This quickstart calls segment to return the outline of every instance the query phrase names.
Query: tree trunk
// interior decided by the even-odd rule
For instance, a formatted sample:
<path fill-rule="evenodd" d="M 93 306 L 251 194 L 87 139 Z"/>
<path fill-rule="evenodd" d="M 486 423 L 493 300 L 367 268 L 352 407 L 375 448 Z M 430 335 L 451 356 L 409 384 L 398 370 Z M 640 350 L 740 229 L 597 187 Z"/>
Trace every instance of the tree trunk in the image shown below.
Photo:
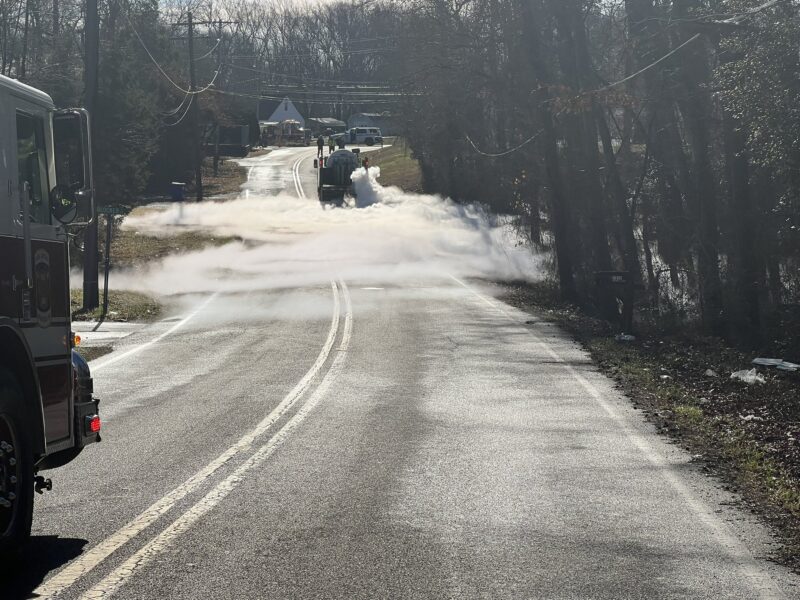
<path fill-rule="evenodd" d="M 634 217 L 632 213 L 633 208 L 628 206 L 628 193 L 623 183 L 618 169 L 610 132 L 602 108 L 594 101 L 593 106 L 595 118 L 602 143 L 606 177 L 606 187 L 616 209 L 618 223 L 619 235 L 623 244 L 622 249 L 625 268 L 635 279 L 638 284 L 641 280 L 641 270 L 635 233 Z"/>
<path fill-rule="evenodd" d="M 537 21 L 537 7 L 532 0 L 527 0 L 525 15 L 525 34 L 530 60 L 531 70 L 539 88 L 534 97 L 534 120 L 540 122 L 543 130 L 543 150 L 546 176 L 549 184 L 549 193 L 550 209 L 560 291 L 563 299 L 574 302 L 578 300 L 575 278 L 572 245 L 572 220 L 571 207 L 564 190 L 564 185 L 562 177 L 557 137 L 550 108 L 551 104 L 547 86 L 551 81 L 549 70 L 543 59 Z"/>
<path fill-rule="evenodd" d="M 29 20 L 30 14 L 30 0 L 25 0 L 25 7 L 24 26 L 23 35 L 23 45 L 20 59 L 19 74 L 19 79 L 24 80 L 26 76 L 27 57 L 28 49 Z"/>
<path fill-rule="evenodd" d="M 764 264 L 757 250 L 756 239 L 759 228 L 758 212 L 755 208 L 750 190 L 750 169 L 749 160 L 745 147 L 745 138 L 732 116 L 726 111 L 724 115 L 724 130 L 731 213 L 730 221 L 733 227 L 732 236 L 733 241 L 730 260 L 734 292 L 731 307 L 735 319 L 732 325 L 735 329 L 732 333 L 734 338 L 748 345 L 757 344 L 760 340 L 761 318 L 759 296 L 759 281 L 764 280 L 758 266 Z"/>
<path fill-rule="evenodd" d="M 596 124 L 592 115 L 590 106 L 585 108 L 579 105 L 563 115 L 569 186 L 572 206 L 583 206 L 584 211 L 581 228 L 590 241 L 588 262 L 589 272 L 584 271 L 583 283 L 586 295 L 594 296 L 600 314 L 611 321 L 618 317 L 617 303 L 612 289 L 608 286 L 595 287 L 593 272 L 612 270 L 612 263 L 608 240 L 605 195 L 600 177 L 600 165 Z M 557 41 L 560 68 L 574 92 L 582 92 L 590 86 L 587 76 L 591 71 L 591 66 L 585 63 L 587 53 L 581 49 L 585 44 L 585 27 L 581 12 L 573 0 L 562 0 L 556 9 Z"/>
<path fill-rule="evenodd" d="M 725 317 L 719 263 L 717 209 L 715 174 L 711 158 L 711 144 L 709 125 L 713 117 L 712 102 L 708 90 L 710 79 L 706 45 L 698 42 L 684 50 L 686 54 L 681 62 L 681 75 L 685 92 L 679 102 L 691 151 L 692 173 L 691 202 L 695 219 L 695 230 L 701 311 L 703 326 L 709 334 L 725 336 Z M 677 1 L 673 3 L 676 19 L 687 18 L 689 13 L 684 4 L 685 0 Z"/>

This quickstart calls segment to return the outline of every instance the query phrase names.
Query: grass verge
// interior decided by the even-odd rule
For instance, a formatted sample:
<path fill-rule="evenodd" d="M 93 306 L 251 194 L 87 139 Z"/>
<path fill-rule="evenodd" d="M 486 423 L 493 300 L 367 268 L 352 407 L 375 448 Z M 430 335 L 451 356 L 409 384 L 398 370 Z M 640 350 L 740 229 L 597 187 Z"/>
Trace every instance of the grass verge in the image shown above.
<path fill-rule="evenodd" d="M 87 362 L 96 359 L 112 352 L 113 351 L 113 347 L 109 345 L 104 345 L 102 346 L 92 346 L 84 347 L 78 346 L 76 350 Z"/>
<path fill-rule="evenodd" d="M 423 191 L 421 170 L 418 161 L 411 156 L 411 151 L 403 140 L 397 139 L 393 145 L 365 155 L 369 157 L 371 164 L 381 168 L 380 183 L 387 186 L 395 186 L 407 192 L 418 193 Z"/>
<path fill-rule="evenodd" d="M 162 259 L 168 255 L 198 251 L 210 246 L 221 246 L 240 239 L 232 236 L 216 236 L 196 231 L 185 231 L 163 237 L 146 235 L 130 229 L 120 228 L 114 235 L 112 242 L 111 254 L 113 266 L 117 268 L 127 268 L 137 266 Z"/>
<path fill-rule="evenodd" d="M 159 318 L 163 311 L 162 305 L 155 299 L 142 293 L 124 290 L 111 290 L 109 292 L 109 306 L 106 320 L 119 322 L 136 321 L 150 322 Z M 72 316 L 73 320 L 82 321 L 91 321 L 99 319 L 102 311 L 101 307 L 89 312 L 81 311 L 82 301 L 82 290 L 72 289 L 70 295 Z"/>
<path fill-rule="evenodd" d="M 210 198 L 217 196 L 238 196 L 241 187 L 247 180 L 247 168 L 240 165 L 233 159 L 221 158 L 218 167 L 218 172 L 215 177 L 213 170 L 213 157 L 206 157 L 203 162 L 202 173 L 204 198 Z M 189 184 L 186 190 L 186 199 L 193 199 L 195 193 L 193 184 Z"/>
<path fill-rule="evenodd" d="M 618 385 L 657 427 L 660 432 L 670 436 L 693 455 L 705 472 L 718 476 L 725 488 L 739 494 L 743 507 L 760 515 L 773 526 L 784 546 L 775 558 L 800 573 L 800 404 L 796 400 L 800 375 L 775 371 L 763 372 L 767 383 L 750 385 L 730 378 L 732 372 L 749 368 L 754 356 L 729 347 L 720 340 L 695 334 L 665 334 L 640 332 L 635 342 L 619 343 L 613 337 L 614 330 L 608 323 L 589 317 L 574 307 L 560 301 L 555 290 L 547 284 L 507 284 L 503 301 L 553 321 L 581 341 L 601 370 L 616 381 Z"/>

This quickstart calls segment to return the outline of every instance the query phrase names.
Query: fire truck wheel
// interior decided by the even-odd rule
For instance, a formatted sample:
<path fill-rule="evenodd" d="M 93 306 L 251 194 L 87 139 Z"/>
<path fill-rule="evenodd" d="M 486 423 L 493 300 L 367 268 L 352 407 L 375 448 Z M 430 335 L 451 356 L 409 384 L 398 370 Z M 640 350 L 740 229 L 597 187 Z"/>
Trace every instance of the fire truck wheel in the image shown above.
<path fill-rule="evenodd" d="M 5 555 L 16 551 L 26 542 L 30 534 L 33 508 L 33 466 L 30 437 L 25 425 L 22 390 L 16 379 L 8 370 L 0 368 L 0 554 Z"/>

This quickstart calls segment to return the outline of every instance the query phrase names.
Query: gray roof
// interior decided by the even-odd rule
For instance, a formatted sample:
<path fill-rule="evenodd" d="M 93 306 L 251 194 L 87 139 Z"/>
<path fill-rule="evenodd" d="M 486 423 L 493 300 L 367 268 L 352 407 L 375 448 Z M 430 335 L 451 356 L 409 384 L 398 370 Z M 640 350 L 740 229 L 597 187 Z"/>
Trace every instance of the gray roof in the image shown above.
<path fill-rule="evenodd" d="M 334 126 L 346 126 L 346 122 L 330 117 L 308 117 L 307 120 L 316 122 L 323 125 Z"/>
<path fill-rule="evenodd" d="M 278 107 L 283 101 L 281 100 L 263 99 L 259 99 L 259 115 L 261 119 L 268 119 L 275 111 Z"/>

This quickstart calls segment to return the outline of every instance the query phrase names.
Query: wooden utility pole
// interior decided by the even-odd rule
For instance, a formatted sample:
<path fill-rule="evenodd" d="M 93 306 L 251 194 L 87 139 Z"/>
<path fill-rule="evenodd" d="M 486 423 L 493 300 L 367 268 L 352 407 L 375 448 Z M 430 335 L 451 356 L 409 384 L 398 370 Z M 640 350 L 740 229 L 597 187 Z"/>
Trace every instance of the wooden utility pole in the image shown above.
<path fill-rule="evenodd" d="M 96 123 L 95 115 L 97 106 L 98 86 L 99 52 L 99 24 L 97 0 L 87 0 L 86 11 L 85 46 L 86 50 L 85 63 L 85 106 L 89 114 L 91 129 Z M 95 211 L 89 224 L 86 228 L 84 236 L 84 252 L 83 309 L 88 311 L 93 310 L 99 306 L 99 257 L 98 253 L 97 196 L 94 200 Z"/>
<path fill-rule="evenodd" d="M 201 146 L 199 115 L 199 94 L 196 93 L 196 76 L 194 54 L 194 25 L 192 12 L 188 11 L 188 35 L 189 57 L 190 79 L 190 91 L 193 95 L 190 101 L 190 119 L 192 131 L 192 142 L 194 146 L 195 162 L 196 201 L 203 201 L 202 163 L 203 161 L 203 150 Z"/>
<path fill-rule="evenodd" d="M 195 160 L 196 198 L 198 202 L 203 200 L 202 166 L 204 155 L 204 151 L 201 138 L 199 111 L 199 98 L 200 94 L 197 86 L 196 77 L 194 44 L 195 36 L 194 27 L 199 25 L 218 28 L 220 40 L 222 33 L 222 26 L 226 24 L 237 24 L 233 21 L 214 20 L 197 22 L 193 18 L 192 12 L 187 13 L 187 22 L 174 24 L 178 26 L 188 26 L 189 65 L 191 104 L 189 108 L 192 131 L 191 138 L 194 146 Z M 221 51 L 217 55 L 221 62 Z M 220 64 L 217 69 L 222 69 Z"/>
<path fill-rule="evenodd" d="M 220 139 L 220 128 L 221 126 L 219 116 L 217 114 L 214 135 L 214 147 L 213 170 L 214 177 L 218 177 L 219 173 L 220 151 L 219 145 Z M 222 62 L 222 28 L 223 24 L 221 18 L 218 22 L 218 26 L 217 53 L 216 52 L 218 68 L 221 68 Z"/>

